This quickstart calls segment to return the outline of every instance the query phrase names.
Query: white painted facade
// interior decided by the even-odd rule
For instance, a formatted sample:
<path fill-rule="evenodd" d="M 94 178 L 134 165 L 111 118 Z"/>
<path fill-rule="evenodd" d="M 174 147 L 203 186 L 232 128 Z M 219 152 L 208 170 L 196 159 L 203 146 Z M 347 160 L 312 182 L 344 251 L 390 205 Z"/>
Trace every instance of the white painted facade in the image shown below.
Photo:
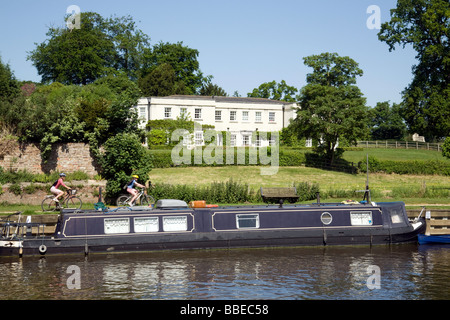
<path fill-rule="evenodd" d="M 136 109 L 141 120 L 141 125 L 143 129 L 149 120 L 176 119 L 184 113 L 197 123 L 203 125 L 212 125 L 217 132 L 226 132 L 232 146 L 267 146 L 270 142 L 263 139 L 254 139 L 255 132 L 278 132 L 289 125 L 290 120 L 296 116 L 297 104 L 258 98 L 225 97 L 215 96 L 189 96 L 175 95 L 166 97 L 151 97 L 139 99 Z M 197 130 L 194 134 L 195 145 L 204 145 L 203 133 Z M 222 145 L 224 137 L 220 135 L 217 139 L 218 145 Z"/>

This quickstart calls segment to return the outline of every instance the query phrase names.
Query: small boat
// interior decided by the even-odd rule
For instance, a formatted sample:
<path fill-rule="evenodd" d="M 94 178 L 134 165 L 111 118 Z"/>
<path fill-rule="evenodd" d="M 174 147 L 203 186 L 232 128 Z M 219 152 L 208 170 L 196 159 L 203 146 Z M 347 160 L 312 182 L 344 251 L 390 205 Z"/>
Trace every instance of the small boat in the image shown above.
<path fill-rule="evenodd" d="M 168 199 L 157 201 L 155 207 L 141 207 L 89 210 L 73 210 L 65 209 L 60 212 L 55 232 L 49 236 L 42 232 L 31 234 L 31 228 L 43 229 L 45 225 L 33 223 L 29 220 L 22 223 L 20 218 L 15 220 L 9 219 L 1 222 L 0 256 L 41 256 L 59 254 L 80 254 L 190 249 L 296 246 L 360 245 L 392 244 L 396 243 L 417 242 L 418 236 L 426 229 L 423 217 L 409 222 L 404 202 L 386 202 L 376 203 L 369 201 L 358 203 L 315 203 L 304 205 L 282 205 L 234 206 L 221 207 L 213 206 L 191 207 L 184 201 Z"/>
<path fill-rule="evenodd" d="M 450 234 L 444 235 L 431 235 L 419 234 L 418 237 L 419 244 L 450 244 Z"/>

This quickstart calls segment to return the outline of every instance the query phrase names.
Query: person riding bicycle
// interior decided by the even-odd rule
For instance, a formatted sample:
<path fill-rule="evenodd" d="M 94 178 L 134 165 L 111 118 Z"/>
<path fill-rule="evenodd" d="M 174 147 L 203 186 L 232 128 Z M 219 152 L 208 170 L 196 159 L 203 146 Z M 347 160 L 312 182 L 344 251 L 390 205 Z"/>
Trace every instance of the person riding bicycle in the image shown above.
<path fill-rule="evenodd" d="M 60 177 L 52 186 L 50 190 L 54 195 L 55 193 L 55 198 L 53 199 L 55 202 L 59 202 L 59 198 L 63 196 L 64 194 L 64 192 L 59 189 L 57 189 L 61 186 L 65 187 L 67 190 L 71 190 L 72 189 L 64 184 L 64 180 L 66 177 L 66 176 L 63 172 L 62 174 L 61 172 Z"/>
<path fill-rule="evenodd" d="M 127 192 L 134 196 L 133 197 L 130 201 L 128 205 L 133 206 L 133 202 L 135 201 L 138 196 L 138 191 L 135 189 L 133 188 L 136 186 L 141 188 L 145 188 L 145 186 L 141 184 L 140 184 L 136 181 L 140 178 L 139 177 L 138 175 L 134 175 L 133 174 L 132 179 L 127 185 Z"/>

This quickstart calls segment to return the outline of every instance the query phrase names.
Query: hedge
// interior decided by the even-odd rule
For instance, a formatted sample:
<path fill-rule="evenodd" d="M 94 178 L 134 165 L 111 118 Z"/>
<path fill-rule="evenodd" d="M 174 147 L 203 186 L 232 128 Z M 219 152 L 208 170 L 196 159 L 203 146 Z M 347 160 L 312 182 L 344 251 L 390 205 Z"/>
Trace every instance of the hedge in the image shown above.
<path fill-rule="evenodd" d="M 376 172 L 382 172 L 390 174 L 394 173 L 399 174 L 406 174 L 429 175 L 441 175 L 450 176 L 450 163 L 445 161 L 435 160 L 426 160 L 428 161 L 420 160 L 397 161 L 387 160 L 379 160 L 374 157 L 369 157 L 369 172 L 375 173 Z M 366 160 L 358 162 L 358 167 L 361 172 L 366 172 L 367 168 L 366 164 Z"/>
<path fill-rule="evenodd" d="M 184 155 L 188 154 L 182 163 L 177 166 L 208 166 L 241 165 L 274 165 L 275 157 L 273 160 L 271 157 L 273 151 L 270 147 L 268 148 L 255 149 L 249 148 L 233 148 L 229 149 L 223 148 L 221 160 L 210 163 L 205 163 L 205 154 L 212 157 L 214 160 L 215 153 L 208 149 L 202 148 L 202 152 L 191 150 L 184 150 L 178 154 L 180 160 Z M 277 158 L 279 166 L 298 166 L 305 165 L 306 161 L 305 153 L 289 149 L 281 149 Z M 150 151 L 153 156 L 153 164 L 154 168 L 163 168 L 174 167 L 176 165 L 172 159 L 172 150 L 165 150 L 152 150 Z"/>

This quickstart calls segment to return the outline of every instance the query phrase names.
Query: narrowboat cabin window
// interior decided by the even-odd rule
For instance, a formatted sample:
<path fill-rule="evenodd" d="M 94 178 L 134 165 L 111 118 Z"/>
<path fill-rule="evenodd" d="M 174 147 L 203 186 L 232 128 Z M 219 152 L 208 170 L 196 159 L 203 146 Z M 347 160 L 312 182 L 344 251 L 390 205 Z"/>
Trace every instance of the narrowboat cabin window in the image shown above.
<path fill-rule="evenodd" d="M 397 211 L 398 210 L 392 210 L 390 211 L 391 215 L 391 220 L 393 224 L 399 223 L 403 223 L 402 213 Z"/>
<path fill-rule="evenodd" d="M 163 217 L 163 231 L 187 231 L 188 226 L 187 225 L 187 217 L 185 216 L 174 216 L 170 217 Z"/>
<path fill-rule="evenodd" d="M 236 217 L 237 227 L 238 229 L 247 228 L 258 228 L 260 227 L 259 220 L 259 214 L 237 214 Z"/>
<path fill-rule="evenodd" d="M 328 212 L 323 212 L 321 216 L 321 220 L 324 225 L 328 225 L 331 224 L 332 220 L 332 215 Z"/>
<path fill-rule="evenodd" d="M 351 225 L 356 226 L 362 226 L 371 225 L 373 224 L 372 213 L 371 211 L 360 211 L 356 212 L 350 212 L 351 221 Z"/>
<path fill-rule="evenodd" d="M 130 231 L 130 223 L 129 218 L 111 218 L 109 219 L 104 219 L 104 230 L 105 234 L 120 234 L 129 233 Z"/>
<path fill-rule="evenodd" d="M 134 218 L 134 229 L 135 233 L 139 233 L 158 232 L 159 230 L 159 221 L 158 217 L 146 217 L 144 218 Z"/>

